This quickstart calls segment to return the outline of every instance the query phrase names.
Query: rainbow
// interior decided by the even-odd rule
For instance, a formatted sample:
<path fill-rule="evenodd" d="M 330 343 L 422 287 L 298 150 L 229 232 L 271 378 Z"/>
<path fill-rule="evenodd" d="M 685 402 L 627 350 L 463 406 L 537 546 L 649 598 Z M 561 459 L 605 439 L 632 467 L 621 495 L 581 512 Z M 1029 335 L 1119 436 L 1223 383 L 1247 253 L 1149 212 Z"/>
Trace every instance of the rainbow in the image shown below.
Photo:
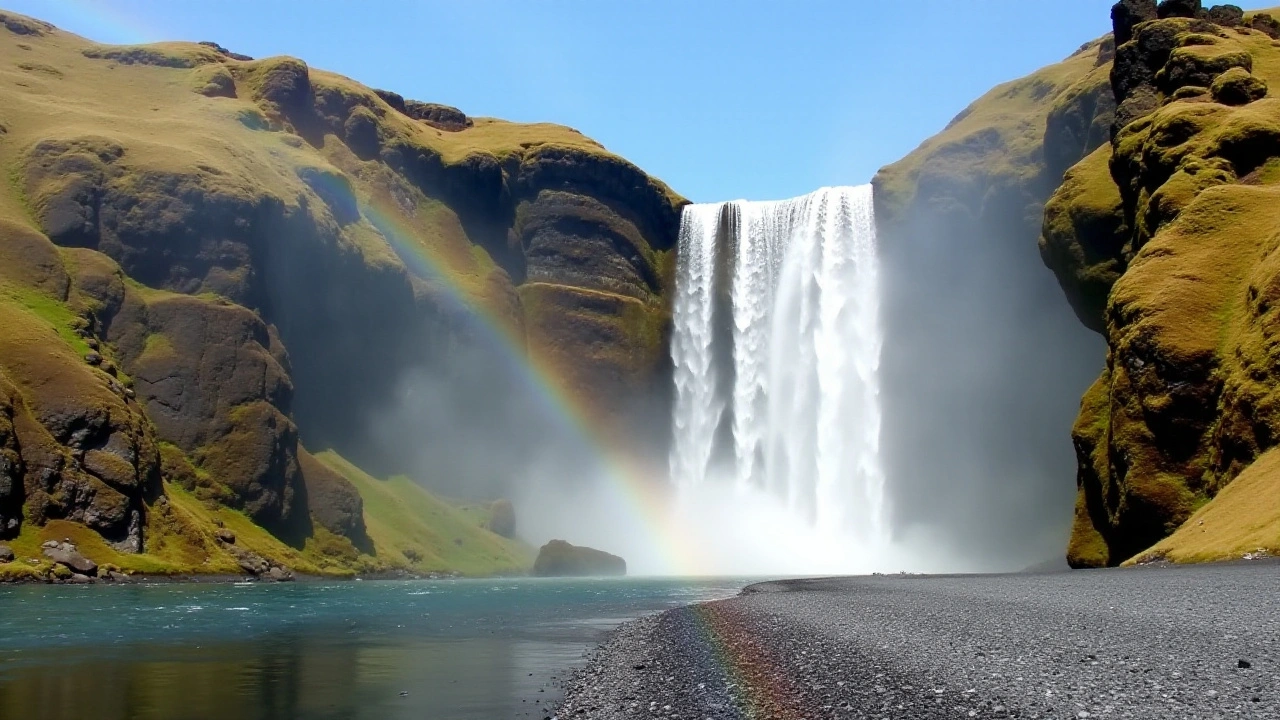
<path fill-rule="evenodd" d="M 443 303 L 467 324 L 479 343 L 498 357 L 535 398 L 543 418 L 587 448 L 605 471 L 606 488 L 620 507 L 626 508 L 640 527 L 644 527 L 671 573 L 681 575 L 707 574 L 711 566 L 698 554 L 698 543 L 687 540 L 682 530 L 673 520 L 660 483 L 626 457 L 601 430 L 602 424 L 593 419 L 592 410 L 563 387 L 556 369 L 527 352 L 526 338 L 516 332 L 511 323 L 476 299 L 462 286 L 439 250 L 420 240 L 412 225 L 390 200 L 356 197 L 362 215 L 381 234 L 411 272 L 440 288 Z M 352 195 L 353 190 L 325 172 L 316 180 L 331 184 L 330 192 Z"/>

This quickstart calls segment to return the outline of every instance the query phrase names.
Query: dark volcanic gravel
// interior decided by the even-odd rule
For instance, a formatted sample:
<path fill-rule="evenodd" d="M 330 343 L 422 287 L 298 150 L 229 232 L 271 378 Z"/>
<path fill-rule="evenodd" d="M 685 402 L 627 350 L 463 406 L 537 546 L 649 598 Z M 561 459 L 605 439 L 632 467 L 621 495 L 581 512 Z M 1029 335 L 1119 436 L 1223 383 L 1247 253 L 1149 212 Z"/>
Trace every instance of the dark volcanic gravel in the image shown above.
<path fill-rule="evenodd" d="M 622 626 L 570 682 L 558 718 L 1006 718 L 1280 718 L 1280 563 L 1258 561 L 1242 564 L 995 576 L 882 576 L 777 582 L 752 586 L 733 599 L 674 610 Z"/>

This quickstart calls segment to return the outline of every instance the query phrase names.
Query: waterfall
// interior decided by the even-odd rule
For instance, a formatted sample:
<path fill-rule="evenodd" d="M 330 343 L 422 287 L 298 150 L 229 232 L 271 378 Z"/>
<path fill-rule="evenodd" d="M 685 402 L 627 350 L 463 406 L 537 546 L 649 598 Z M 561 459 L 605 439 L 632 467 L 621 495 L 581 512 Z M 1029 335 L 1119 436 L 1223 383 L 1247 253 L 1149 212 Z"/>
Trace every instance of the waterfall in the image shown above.
<path fill-rule="evenodd" d="M 879 455 L 880 415 L 878 373 L 881 343 L 875 230 L 870 186 L 827 188 L 794 200 L 690 205 L 684 211 L 680 228 L 672 347 L 676 389 L 671 471 L 678 488 L 687 492 L 717 484 L 766 497 L 811 528 L 875 547 L 885 540 L 884 481 Z"/>

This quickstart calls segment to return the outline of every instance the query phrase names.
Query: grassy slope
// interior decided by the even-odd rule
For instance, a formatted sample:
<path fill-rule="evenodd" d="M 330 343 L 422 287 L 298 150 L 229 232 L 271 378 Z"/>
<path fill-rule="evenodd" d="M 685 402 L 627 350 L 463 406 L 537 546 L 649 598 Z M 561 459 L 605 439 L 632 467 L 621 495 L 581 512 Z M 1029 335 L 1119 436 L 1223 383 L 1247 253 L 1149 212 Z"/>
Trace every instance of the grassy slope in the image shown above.
<path fill-rule="evenodd" d="M 882 169 L 876 176 L 878 221 L 890 224 L 900 222 L 923 184 L 951 183 L 1028 184 L 1036 181 L 1044 166 L 1043 148 L 1048 112 L 1053 103 L 1066 100 L 1073 90 L 1103 81 L 1111 65 L 1096 66 L 1098 45 L 1095 41 L 1060 63 L 1043 68 L 1025 77 L 997 86 L 964 110 L 940 133 L 927 140 L 905 158 Z"/>
<path fill-rule="evenodd" d="M 501 537 L 484 528 L 488 514 L 475 506 L 458 507 L 435 497 L 407 478 L 398 476 L 385 481 L 375 479 L 331 451 L 316 454 L 317 459 L 346 478 L 356 486 L 364 502 L 366 527 L 379 559 L 394 567 L 403 567 L 419 572 L 455 571 L 465 575 L 480 575 L 524 572 L 533 561 L 533 550 L 518 542 Z"/>
<path fill-rule="evenodd" d="M 1200 562 L 1237 559 L 1247 554 L 1262 551 L 1272 555 L 1280 555 L 1280 451 L 1272 450 L 1261 456 L 1213 499 L 1198 510 L 1174 533 L 1137 557 L 1130 560 L 1128 565 L 1150 559 L 1164 559 L 1176 562 Z"/>

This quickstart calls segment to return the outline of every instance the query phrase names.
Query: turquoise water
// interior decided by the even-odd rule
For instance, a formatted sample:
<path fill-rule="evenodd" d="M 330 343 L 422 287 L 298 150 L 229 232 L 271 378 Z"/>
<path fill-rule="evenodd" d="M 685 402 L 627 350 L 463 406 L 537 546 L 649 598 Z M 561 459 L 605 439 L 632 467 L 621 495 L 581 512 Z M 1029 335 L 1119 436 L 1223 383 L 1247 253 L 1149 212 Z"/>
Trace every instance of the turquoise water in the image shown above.
<path fill-rule="evenodd" d="M 0 719 L 44 720 L 137 718 L 175 720 L 205 718 L 543 718 L 559 696 L 558 685 L 609 629 L 626 620 L 673 606 L 734 595 L 749 581 L 736 579 L 512 580 L 507 579 L 270 584 L 180 584 L 109 586 L 0 586 Z"/>

